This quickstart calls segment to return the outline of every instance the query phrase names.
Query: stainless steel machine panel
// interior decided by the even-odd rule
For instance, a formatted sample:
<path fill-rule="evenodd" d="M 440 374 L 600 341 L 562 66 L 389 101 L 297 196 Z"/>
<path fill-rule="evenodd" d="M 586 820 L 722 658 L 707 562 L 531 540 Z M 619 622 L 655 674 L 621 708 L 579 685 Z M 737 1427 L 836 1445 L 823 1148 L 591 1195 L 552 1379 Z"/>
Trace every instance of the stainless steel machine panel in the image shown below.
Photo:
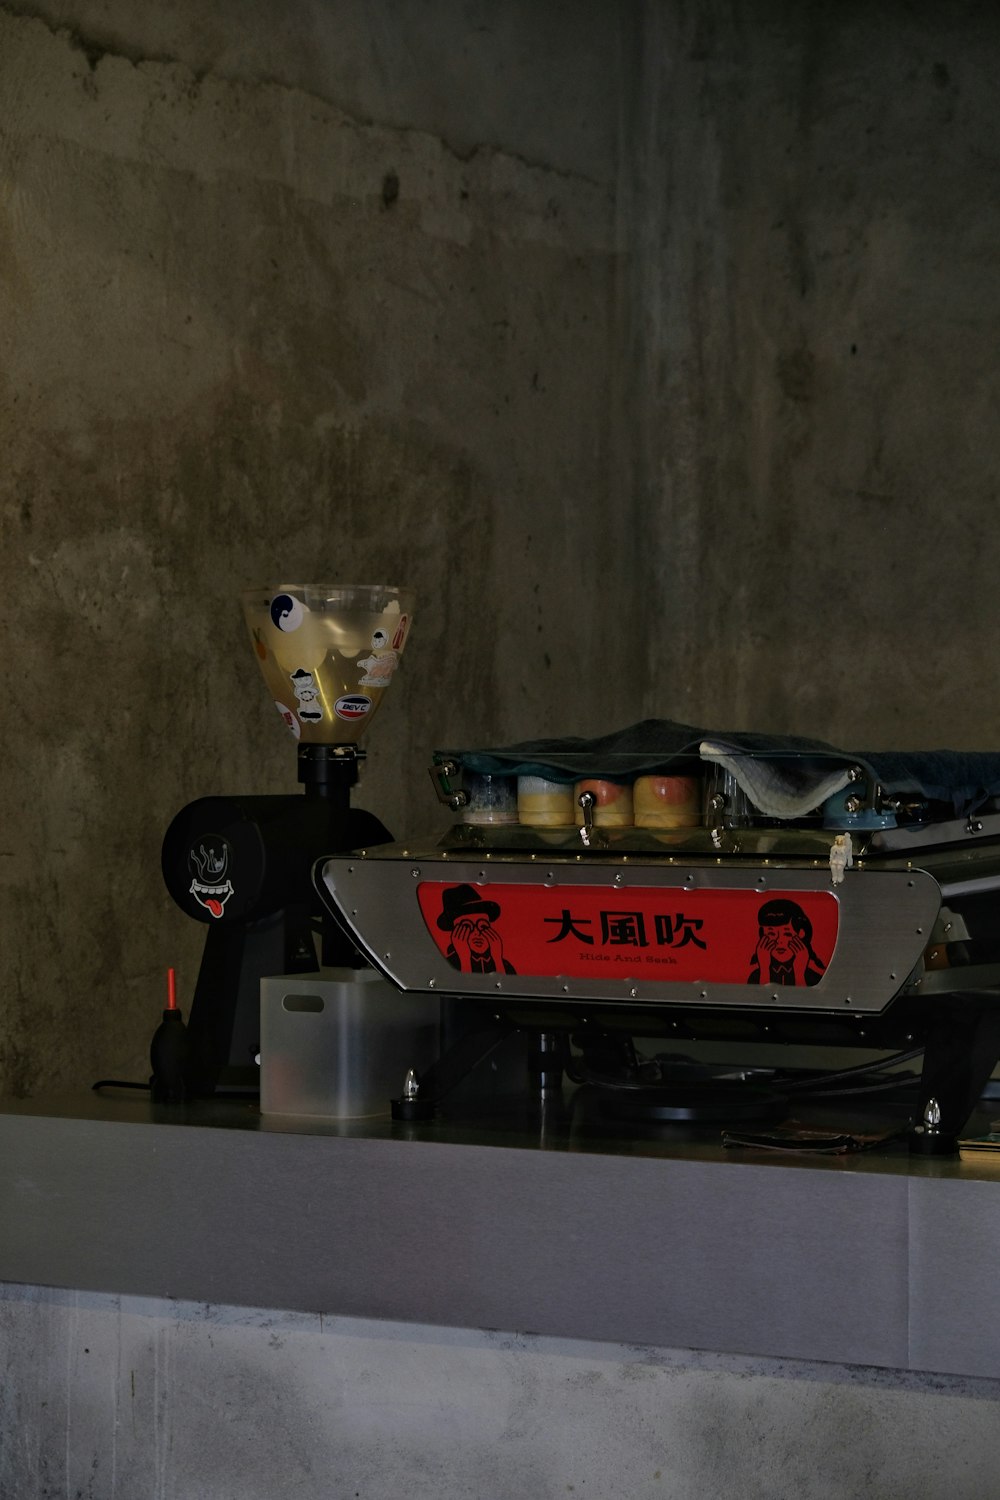
<path fill-rule="evenodd" d="M 374 965 L 402 989 L 524 999 L 592 1001 L 635 1006 L 675 1004 L 731 1008 L 768 1008 L 877 1014 L 917 976 L 940 905 L 940 887 L 921 870 L 852 870 L 835 886 L 827 869 L 768 865 L 767 861 L 731 865 L 686 864 L 591 856 L 581 861 L 517 857 L 456 859 L 438 849 L 416 852 L 393 846 L 326 859 L 317 868 L 317 881 Z M 497 931 L 504 899 L 504 952 L 517 959 L 527 946 L 534 955 L 553 948 L 575 921 L 587 925 L 588 958 L 623 932 L 622 922 L 646 918 L 648 931 L 677 940 L 671 922 L 698 911 L 694 926 L 702 940 L 683 956 L 682 977 L 666 979 L 652 965 L 676 963 L 674 957 L 653 958 L 648 937 L 643 952 L 620 942 L 612 963 L 569 963 L 561 973 L 558 956 L 482 965 L 479 972 L 460 971 L 434 930 L 446 926 L 445 893 L 494 917 Z M 756 982 L 747 982 L 753 958 L 758 909 L 773 899 L 788 905 L 792 898 L 822 912 L 833 941 L 806 982 L 772 982 L 758 968 Z M 711 956 L 711 927 L 730 928 L 736 912 L 741 933 L 720 932 L 719 943 L 729 946 L 729 969 L 721 978 Z M 528 927 L 542 923 L 545 936 L 529 937 Z"/>

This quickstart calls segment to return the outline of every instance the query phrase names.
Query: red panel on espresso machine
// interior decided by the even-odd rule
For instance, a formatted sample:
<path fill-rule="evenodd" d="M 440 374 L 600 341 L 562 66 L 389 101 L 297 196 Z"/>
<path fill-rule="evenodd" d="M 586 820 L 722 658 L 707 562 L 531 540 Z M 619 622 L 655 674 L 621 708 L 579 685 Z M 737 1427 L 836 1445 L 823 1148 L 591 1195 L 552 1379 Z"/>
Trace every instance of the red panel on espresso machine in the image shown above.
<path fill-rule="evenodd" d="M 459 972 L 578 978 L 630 978 L 653 981 L 812 986 L 819 982 L 833 954 L 838 932 L 839 903 L 830 892 L 726 889 L 689 890 L 635 887 L 617 891 L 606 886 L 501 884 L 485 886 L 424 881 L 416 890 L 423 921 L 441 953 Z"/>

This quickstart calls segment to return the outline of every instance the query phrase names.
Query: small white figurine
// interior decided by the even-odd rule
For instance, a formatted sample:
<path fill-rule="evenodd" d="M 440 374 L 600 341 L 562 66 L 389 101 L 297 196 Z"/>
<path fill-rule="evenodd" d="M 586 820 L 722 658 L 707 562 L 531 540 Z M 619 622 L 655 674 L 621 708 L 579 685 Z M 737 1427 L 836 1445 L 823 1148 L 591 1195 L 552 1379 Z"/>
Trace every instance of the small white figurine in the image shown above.
<path fill-rule="evenodd" d="M 853 847 L 850 833 L 837 834 L 830 849 L 830 867 L 832 884 L 837 885 L 843 882 L 845 871 L 853 866 Z"/>

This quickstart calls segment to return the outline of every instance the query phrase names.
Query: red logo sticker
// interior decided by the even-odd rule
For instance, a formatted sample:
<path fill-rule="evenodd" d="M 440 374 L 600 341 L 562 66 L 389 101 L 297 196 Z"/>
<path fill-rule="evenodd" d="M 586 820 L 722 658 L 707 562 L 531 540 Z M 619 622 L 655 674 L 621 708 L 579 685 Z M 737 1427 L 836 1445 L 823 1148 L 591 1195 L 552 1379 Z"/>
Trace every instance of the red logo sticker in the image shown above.
<path fill-rule="evenodd" d="M 820 891 L 770 892 L 736 889 L 689 890 L 640 887 L 617 891 L 606 886 L 471 885 L 424 882 L 416 891 L 424 923 L 442 956 L 462 973 L 504 973 L 538 977 L 609 978 L 744 985 L 811 986 L 819 983 L 833 955 L 838 933 L 839 905 L 834 894 Z"/>

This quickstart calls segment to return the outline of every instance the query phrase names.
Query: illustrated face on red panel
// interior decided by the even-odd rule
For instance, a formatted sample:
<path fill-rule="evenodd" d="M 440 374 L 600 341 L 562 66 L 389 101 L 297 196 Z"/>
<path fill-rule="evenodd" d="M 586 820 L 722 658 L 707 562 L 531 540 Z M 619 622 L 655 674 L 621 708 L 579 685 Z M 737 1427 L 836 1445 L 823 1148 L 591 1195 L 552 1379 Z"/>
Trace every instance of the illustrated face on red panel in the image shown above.
<path fill-rule="evenodd" d="M 450 934 L 450 942 L 445 953 L 448 962 L 463 973 L 515 973 L 513 966 L 504 958 L 503 942 L 496 925 L 501 913 L 500 903 L 482 897 L 471 884 L 445 888 L 442 894 L 442 910 L 437 919 L 437 928 Z"/>
<path fill-rule="evenodd" d="M 758 913 L 758 938 L 747 982 L 753 984 L 772 984 L 780 986 L 811 986 L 819 983 L 826 966 L 812 946 L 813 931 L 811 922 L 799 904 L 788 899 L 778 899 L 763 903 Z"/>

